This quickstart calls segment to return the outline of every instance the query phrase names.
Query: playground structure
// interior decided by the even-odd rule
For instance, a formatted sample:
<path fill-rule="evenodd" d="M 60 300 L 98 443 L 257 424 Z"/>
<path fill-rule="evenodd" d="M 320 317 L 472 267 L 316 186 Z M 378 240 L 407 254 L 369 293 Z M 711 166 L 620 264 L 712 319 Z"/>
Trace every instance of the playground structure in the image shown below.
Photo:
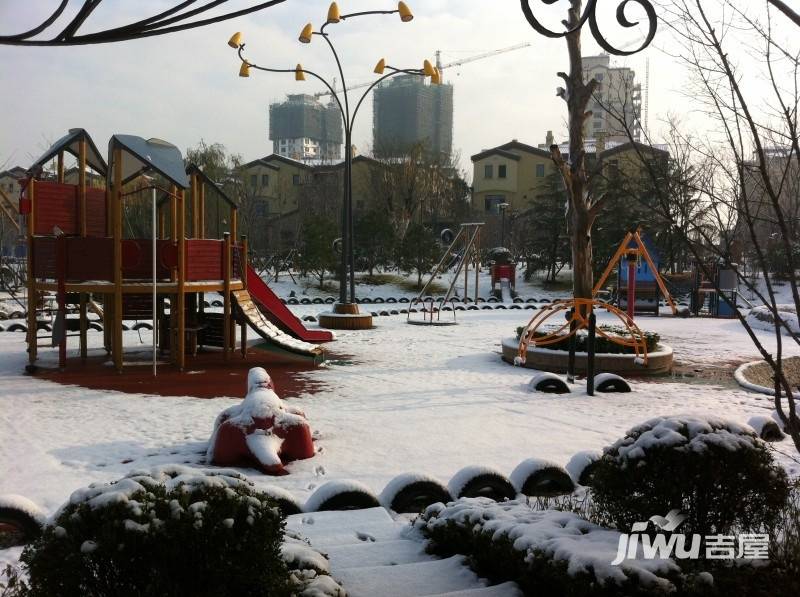
<path fill-rule="evenodd" d="M 247 238 L 237 241 L 238 223 L 237 205 L 196 166 L 185 167 L 179 149 L 164 141 L 117 134 L 110 139 L 108 164 L 84 129 L 74 129 L 53 144 L 30 168 L 25 182 L 19 211 L 27 218 L 27 305 L 29 366 L 34 368 L 43 337 L 36 333 L 46 296 L 56 295 L 56 318 L 51 343 L 59 349 L 59 368 L 66 367 L 67 338 L 78 335 L 81 359 L 87 358 L 88 313 L 92 311 L 103 320 L 104 344 L 118 372 L 124 366 L 123 320 L 152 320 L 154 374 L 156 363 L 156 340 L 161 353 L 169 351 L 172 363 L 183 371 L 187 352 L 194 354 L 202 346 L 220 348 L 226 361 L 236 349 L 236 325 L 240 325 L 240 347 L 243 358 L 246 353 L 248 326 L 255 330 L 270 348 L 285 357 L 321 360 L 324 352 L 316 343 L 333 340 L 329 331 L 307 330 L 271 291 L 248 263 Z M 124 238 L 123 225 L 126 196 L 152 192 L 153 232 L 150 238 Z M 207 222 L 207 193 L 224 205 L 221 222 Z M 77 184 L 66 184 L 64 172 L 65 153 L 77 158 Z M 221 293 L 224 310 L 219 314 L 206 310 L 205 293 Z M 106 188 L 92 188 L 87 185 L 87 166 L 106 180 Z M 43 166 L 55 158 L 57 162 L 56 181 L 43 177 Z M 206 237 L 209 229 L 224 230 L 218 239 Z M 77 309 L 78 318 L 66 317 Z"/>
<path fill-rule="evenodd" d="M 707 315 L 716 318 L 735 318 L 737 300 L 739 296 L 737 275 L 734 263 L 732 268 L 725 268 L 718 260 L 712 259 L 702 264 L 695 263 L 692 274 L 693 282 L 690 300 L 690 311 L 695 316 Z"/>
<path fill-rule="evenodd" d="M 508 249 L 501 247 L 490 250 L 488 256 L 490 261 L 491 291 L 493 295 L 505 302 L 516 297 L 517 294 L 515 289 L 516 267 L 512 253 Z M 507 286 L 509 293 L 509 297 L 504 296 L 504 291 Z M 500 288 L 496 289 L 499 284 Z"/>
<path fill-rule="evenodd" d="M 480 271 L 480 242 L 482 223 L 462 223 L 427 281 L 416 297 L 410 301 L 407 320 L 409 324 L 446 325 L 456 325 L 456 310 L 451 307 L 453 317 L 452 321 L 441 319 L 441 313 L 445 304 L 452 301 L 462 270 L 464 274 L 464 300 L 469 296 L 469 275 L 470 265 L 474 266 L 474 302 L 478 300 L 479 275 Z M 428 290 L 434 280 L 441 274 L 452 268 L 454 269 L 450 283 L 444 296 L 437 299 L 426 298 Z M 411 319 L 412 308 L 416 305 L 421 305 L 422 320 Z M 447 239 L 446 230 L 442 235 L 443 240 Z"/>
<path fill-rule="evenodd" d="M 620 309 L 624 308 L 630 318 L 639 313 L 648 313 L 659 316 L 659 301 L 662 296 L 671 308 L 674 316 L 678 314 L 677 308 L 659 272 L 658 268 L 641 236 L 640 229 L 628 232 L 593 289 L 592 295 L 597 296 L 614 268 L 618 268 L 617 304 Z"/>
<path fill-rule="evenodd" d="M 588 335 L 587 348 L 587 393 L 592 396 L 594 392 L 595 362 L 595 335 L 599 334 L 604 338 L 618 345 L 634 349 L 634 361 L 645 367 L 648 365 L 648 351 L 645 335 L 628 314 L 610 304 L 594 299 L 573 298 L 568 300 L 558 300 L 544 307 L 533 316 L 520 335 L 517 358 L 513 361 L 517 365 L 525 365 L 529 346 L 546 346 L 565 341 L 569 341 L 569 349 L 567 369 L 567 382 L 574 383 L 575 371 L 576 335 L 581 330 L 586 330 Z M 627 332 L 626 336 L 611 334 L 596 326 L 595 308 L 603 309 L 614 315 L 621 321 Z M 544 323 L 557 314 L 565 315 L 565 322 L 554 330 L 540 331 Z"/>

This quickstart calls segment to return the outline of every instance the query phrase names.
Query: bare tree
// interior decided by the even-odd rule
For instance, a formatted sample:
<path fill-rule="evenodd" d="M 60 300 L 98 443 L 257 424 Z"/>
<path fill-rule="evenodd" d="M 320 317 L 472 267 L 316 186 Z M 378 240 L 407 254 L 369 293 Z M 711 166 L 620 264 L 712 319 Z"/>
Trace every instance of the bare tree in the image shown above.
<path fill-rule="evenodd" d="M 764 304 L 774 325 L 775 351 L 771 351 L 755 333 L 749 319 L 737 309 L 732 310 L 773 372 L 776 412 L 800 451 L 800 421 L 796 407 L 796 389 L 791 386 L 784 367 L 784 337 L 800 345 L 800 339 L 784 318 L 777 289 L 771 275 L 767 243 L 776 242 L 782 249 L 787 270 L 793 274 L 797 271 L 796 243 L 798 230 L 792 221 L 797 196 L 786 190 L 796 188 L 800 162 L 798 126 L 800 51 L 792 41 L 779 39 L 773 32 L 771 1 L 765 1 L 756 17 L 734 0 L 671 0 L 664 19 L 679 42 L 678 58 L 689 68 L 694 80 L 690 93 L 694 104 L 712 127 L 705 140 L 683 133 L 673 122 L 669 143 L 691 167 L 692 175 L 677 182 L 686 188 L 677 191 L 669 184 L 655 185 L 660 215 L 667 219 L 719 294 L 723 292 L 714 279 L 706 256 L 736 273 L 739 283 Z M 701 216 L 686 220 L 689 214 L 671 200 L 677 192 L 700 196 Z M 787 276 L 794 312 L 800 311 L 800 297 L 796 275 Z M 766 99 L 763 85 L 758 88 L 748 85 L 746 80 L 761 77 L 768 82 Z M 760 279 L 748 274 L 740 260 L 743 256 L 750 270 L 760 271 Z M 658 173 L 643 159 L 648 175 L 655 178 Z M 771 235 L 764 234 L 765 228 L 776 232 Z"/>

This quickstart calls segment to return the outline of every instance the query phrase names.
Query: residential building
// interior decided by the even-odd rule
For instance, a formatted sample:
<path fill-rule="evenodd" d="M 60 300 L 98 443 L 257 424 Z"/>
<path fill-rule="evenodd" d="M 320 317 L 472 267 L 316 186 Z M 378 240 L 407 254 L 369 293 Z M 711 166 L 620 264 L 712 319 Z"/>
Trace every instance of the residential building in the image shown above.
<path fill-rule="evenodd" d="M 343 140 L 343 129 L 341 116 L 338 106 L 334 103 L 323 104 L 314 95 L 300 94 L 291 94 L 284 102 L 274 103 L 269 106 L 269 138 L 273 143 L 273 153 L 294 160 L 309 162 L 329 162 L 341 159 Z"/>
<path fill-rule="evenodd" d="M 19 202 L 21 190 L 20 181 L 24 178 L 26 170 L 19 166 L 0 172 L 0 255 L 14 255 L 19 253 L 18 249 L 25 249 L 18 244 L 21 236 L 24 232 L 19 212 Z"/>
<path fill-rule="evenodd" d="M 373 93 L 373 152 L 376 156 L 392 158 L 407 155 L 410 148 L 423 143 L 432 154 L 445 158 L 452 154 L 453 127 L 453 86 L 449 84 L 438 85 L 429 83 L 422 77 L 411 75 L 403 75 L 394 78 L 376 87 Z"/>
<path fill-rule="evenodd" d="M 585 137 L 598 138 L 602 137 L 609 141 L 622 143 L 629 141 L 631 137 L 637 142 L 641 142 L 641 85 L 635 82 L 635 73 L 631 68 L 612 66 L 608 54 L 582 57 L 583 62 L 584 76 L 587 81 L 593 79 L 597 80 L 597 89 L 589 103 L 588 109 L 592 112 L 592 117 L 586 120 L 584 126 Z M 631 132 L 630 136 L 626 128 Z"/>

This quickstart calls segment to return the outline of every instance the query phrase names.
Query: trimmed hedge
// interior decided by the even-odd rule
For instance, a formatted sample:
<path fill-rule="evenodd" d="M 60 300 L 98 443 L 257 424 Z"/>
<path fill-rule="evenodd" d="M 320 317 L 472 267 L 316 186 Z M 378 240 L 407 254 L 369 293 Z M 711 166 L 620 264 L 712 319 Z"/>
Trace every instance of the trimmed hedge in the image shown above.
<path fill-rule="evenodd" d="M 607 448 L 592 470 L 592 493 L 595 506 L 607 519 L 600 521 L 628 531 L 634 523 L 648 521 L 651 516 L 664 514 L 678 508 L 686 518 L 679 530 L 684 533 L 717 534 L 733 534 L 737 532 L 758 532 L 771 527 L 777 514 L 784 506 L 789 492 L 787 476 L 783 468 L 775 464 L 768 448 L 749 428 L 714 417 L 676 416 L 652 419 L 630 430 L 623 438 Z"/>
<path fill-rule="evenodd" d="M 287 596 L 291 594 L 290 576 L 280 552 L 284 534 L 284 522 L 272 499 L 257 490 L 239 473 L 222 470 L 207 474 L 183 467 L 168 467 L 149 473 L 134 473 L 114 483 L 91 486 L 75 492 L 39 538 L 25 548 L 20 560 L 29 577 L 29 581 L 16 588 L 13 595 L 39 597 L 97 597 L 154 595 L 167 596 Z"/>

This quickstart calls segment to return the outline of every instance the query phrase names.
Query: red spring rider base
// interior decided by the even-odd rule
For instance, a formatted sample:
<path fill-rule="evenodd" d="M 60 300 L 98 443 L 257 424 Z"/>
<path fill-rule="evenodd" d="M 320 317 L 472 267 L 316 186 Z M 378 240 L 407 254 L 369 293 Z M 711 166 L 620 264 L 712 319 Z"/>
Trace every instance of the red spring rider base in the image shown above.
<path fill-rule="evenodd" d="M 285 464 L 293 460 L 311 458 L 315 452 L 310 428 L 302 411 L 286 405 L 275 393 L 271 378 L 262 367 L 250 369 L 248 376 L 248 394 L 241 404 L 228 408 L 217 417 L 207 453 L 209 463 L 220 466 L 254 466 L 269 475 L 287 475 Z"/>

